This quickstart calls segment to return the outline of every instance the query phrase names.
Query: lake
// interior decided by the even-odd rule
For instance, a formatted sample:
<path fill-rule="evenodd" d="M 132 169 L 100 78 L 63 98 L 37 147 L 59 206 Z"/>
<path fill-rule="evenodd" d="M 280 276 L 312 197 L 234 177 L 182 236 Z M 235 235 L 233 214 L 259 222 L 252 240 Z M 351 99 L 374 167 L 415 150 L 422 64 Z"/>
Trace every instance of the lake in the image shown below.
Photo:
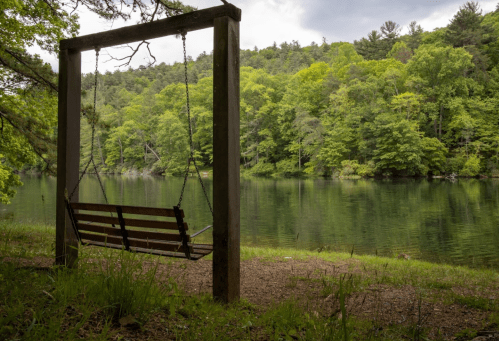
<path fill-rule="evenodd" d="M 458 179 L 453 182 L 443 179 L 345 180 L 317 179 L 258 179 L 241 179 L 241 241 L 242 245 L 307 249 L 312 250 L 322 248 L 339 251 L 353 251 L 358 254 L 375 254 L 393 257 L 402 251 L 416 259 L 479 267 L 499 268 L 499 179 Z M 177 178 L 116 176 L 102 176 L 110 203 L 147 206 L 171 207 L 177 204 L 183 179 Z M 20 188 L 11 205 L 0 205 L 0 219 L 39 221 L 55 224 L 55 201 L 56 179 L 52 177 L 23 175 L 24 186 Z M 189 225 L 194 232 L 211 223 L 211 216 L 200 185 L 196 178 L 189 178 L 182 203 Z M 105 203 L 95 176 L 85 176 L 80 187 L 80 201 Z M 211 198 L 212 188 L 212 179 L 205 179 L 206 187 Z M 209 242 L 211 233 L 207 233 L 205 237 L 198 238 L 197 242 Z"/>

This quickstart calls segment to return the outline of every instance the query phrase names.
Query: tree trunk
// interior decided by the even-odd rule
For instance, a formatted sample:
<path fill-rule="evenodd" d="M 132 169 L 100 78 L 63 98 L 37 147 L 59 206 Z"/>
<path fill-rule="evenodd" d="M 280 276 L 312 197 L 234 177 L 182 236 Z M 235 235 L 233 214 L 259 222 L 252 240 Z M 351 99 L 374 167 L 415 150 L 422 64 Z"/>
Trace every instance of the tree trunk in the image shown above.
<path fill-rule="evenodd" d="M 155 151 L 146 143 L 145 145 L 147 149 L 148 148 L 150 150 L 157 159 L 159 162 L 161 159 Z"/>
<path fill-rule="evenodd" d="M 299 171 L 301 171 L 301 143 L 300 138 L 298 142 L 299 144 Z"/>
<path fill-rule="evenodd" d="M 123 154 L 123 150 L 121 140 L 119 137 L 118 142 L 120 146 L 120 162 L 122 166 L 124 163 Z"/>
<path fill-rule="evenodd" d="M 439 125 L 439 139 L 441 142 L 442 128 L 443 111 L 443 105 L 441 105 L 440 108 Z"/>
<path fill-rule="evenodd" d="M 259 147 L 258 149 L 259 145 L 259 139 L 257 138 L 256 154 L 256 165 L 259 161 Z"/>

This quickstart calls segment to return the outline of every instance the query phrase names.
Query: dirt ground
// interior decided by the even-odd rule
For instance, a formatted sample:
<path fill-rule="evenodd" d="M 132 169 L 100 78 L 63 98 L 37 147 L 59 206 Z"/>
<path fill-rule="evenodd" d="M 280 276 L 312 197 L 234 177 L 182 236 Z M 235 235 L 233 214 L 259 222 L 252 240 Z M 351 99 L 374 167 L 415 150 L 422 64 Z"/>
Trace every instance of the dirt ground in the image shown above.
<path fill-rule="evenodd" d="M 333 263 L 311 257 L 307 261 L 289 259 L 271 262 L 254 259 L 241 262 L 241 297 L 246 299 L 251 303 L 262 306 L 270 306 L 272 303 L 292 299 L 307 305 L 312 311 L 324 316 L 339 314 L 339 301 L 332 295 L 324 297 L 321 276 L 326 275 L 336 275 L 352 273 L 348 263 Z M 423 300 L 422 304 L 418 304 L 418 294 L 415 288 L 408 286 L 396 288 L 385 285 L 380 285 L 375 287 L 371 287 L 365 292 L 353 294 L 347 300 L 347 314 L 371 320 L 378 320 L 381 329 L 383 325 L 402 324 L 415 321 L 420 315 L 422 325 L 431 329 L 429 337 L 437 337 L 438 330 L 443 337 L 451 339 L 453 335 L 466 328 L 481 329 L 488 313 L 456 304 L 448 305 L 430 300 Z M 201 261 L 187 263 L 185 269 L 173 268 L 169 270 L 172 275 L 180 276 L 183 287 L 188 293 L 211 292 L 212 288 L 212 261 Z M 421 313 L 416 312 L 421 306 Z"/>
<path fill-rule="evenodd" d="M 420 302 L 418 291 L 411 286 L 395 287 L 384 285 L 374 285 L 361 292 L 350 294 L 346 302 L 347 314 L 372 321 L 376 321 L 381 331 L 384 326 L 419 322 L 423 327 L 431 329 L 428 336 L 432 339 L 442 338 L 446 340 L 455 340 L 454 335 L 463 329 L 470 328 L 482 331 L 475 340 L 499 340 L 499 333 L 485 330 L 492 327 L 497 330 L 497 326 L 485 326 L 489 313 L 456 304 L 444 304 L 443 299 L 425 298 Z M 323 276 L 357 273 L 363 275 L 359 270 L 352 267 L 353 260 L 343 263 L 338 262 L 334 263 L 311 257 L 307 260 L 283 259 L 271 261 L 256 259 L 241 261 L 241 297 L 254 304 L 264 308 L 286 300 L 294 300 L 303 305 L 312 313 L 327 317 L 340 315 L 339 300 L 332 295 L 325 295 L 324 291 Z M 196 262 L 176 261 L 171 264 L 160 264 L 157 279 L 166 281 L 168 277 L 174 277 L 187 294 L 212 293 L 212 260 L 202 260 Z M 35 258 L 34 260 L 23 262 L 30 266 L 50 267 L 53 263 L 53 259 Z M 147 263 L 143 266 L 153 266 Z"/>

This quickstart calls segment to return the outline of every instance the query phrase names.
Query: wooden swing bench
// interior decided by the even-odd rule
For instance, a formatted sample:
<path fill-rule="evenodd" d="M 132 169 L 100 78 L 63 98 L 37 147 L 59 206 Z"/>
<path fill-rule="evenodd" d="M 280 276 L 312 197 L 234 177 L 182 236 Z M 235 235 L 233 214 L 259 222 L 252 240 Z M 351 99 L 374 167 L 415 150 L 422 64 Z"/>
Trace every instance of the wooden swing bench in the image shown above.
<path fill-rule="evenodd" d="M 117 249 L 124 249 L 128 251 L 164 256 L 197 260 L 213 252 L 213 245 L 192 243 L 191 239 L 209 229 L 211 225 L 190 236 L 187 234 L 188 226 L 183 220 L 184 216 L 184 211 L 176 206 L 172 209 L 162 208 L 86 203 L 71 203 L 67 201 L 66 203 L 72 224 L 78 239 L 82 244 Z M 130 218 L 125 215 L 140 215 L 153 217 L 157 220 Z M 175 233 L 159 232 L 156 230 L 162 230 L 179 231 Z M 164 218 L 175 218 L 175 221 L 168 221 Z M 111 216 L 106 216 L 101 213 L 111 213 Z M 156 229 L 152 231 L 146 229 Z"/>

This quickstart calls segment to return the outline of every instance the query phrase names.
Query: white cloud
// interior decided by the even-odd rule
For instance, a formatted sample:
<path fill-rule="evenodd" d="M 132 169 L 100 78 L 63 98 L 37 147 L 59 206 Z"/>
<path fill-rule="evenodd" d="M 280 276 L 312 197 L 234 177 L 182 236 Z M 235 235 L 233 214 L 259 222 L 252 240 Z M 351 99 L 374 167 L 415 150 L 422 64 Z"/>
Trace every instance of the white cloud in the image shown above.
<path fill-rule="evenodd" d="M 355 11 L 347 5 L 340 14 L 336 5 L 323 5 L 328 2 L 316 0 L 233 0 L 229 2 L 242 9 L 241 34 L 241 49 L 266 48 L 275 42 L 279 44 L 285 41 L 298 40 L 303 47 L 314 41 L 320 43 L 324 35 L 328 38 L 328 42 L 337 41 L 349 41 L 348 36 L 364 36 L 373 28 L 367 29 L 361 24 L 369 22 L 381 22 L 385 21 L 371 18 L 373 9 L 368 6 L 355 7 Z M 418 13 L 412 20 L 416 20 L 427 31 L 432 31 L 437 27 L 446 27 L 459 8 L 457 1 L 444 6 L 427 6 L 423 12 L 414 10 Z M 158 63 L 164 62 L 170 64 L 183 61 L 182 41 L 171 36 L 151 40 L 150 48 Z M 131 25 L 137 22 L 137 18 L 133 18 L 127 22 L 120 20 L 110 23 L 98 17 L 84 8 L 80 6 L 80 36 Z M 204 51 L 208 53 L 213 50 L 213 28 L 192 32 L 187 35 L 187 54 L 195 58 Z M 101 53 L 100 72 L 116 70 L 116 66 L 124 62 L 109 61 L 109 55 L 119 58 L 129 55 L 129 50 L 121 48 L 106 48 Z M 93 72 L 95 65 L 95 52 L 90 51 L 82 53 L 82 73 Z M 185 0 L 185 2 L 200 9 L 222 5 L 220 0 Z M 146 49 L 142 48 L 130 65 L 135 68 L 141 65 L 147 65 L 150 60 Z M 30 51 L 40 54 L 42 58 L 53 66 L 54 70 L 58 71 L 58 61 L 57 56 L 50 55 L 37 48 Z M 479 2 L 484 13 L 494 11 L 498 0 L 487 0 Z M 397 8 L 406 10 L 406 6 L 396 7 L 386 5 L 387 11 L 383 11 L 383 16 L 397 17 Z M 330 20 L 341 22 L 348 30 L 334 28 Z M 402 33 L 406 33 L 409 22 L 401 23 L 404 27 Z M 318 20 L 318 16 L 329 18 L 325 21 Z M 316 22 L 321 22 L 323 26 L 314 24 L 314 17 Z M 356 25 L 344 25 L 356 21 Z M 315 11 L 311 10 L 314 5 Z M 315 29 L 309 28 L 314 25 Z M 353 16 L 350 21 L 349 16 Z"/>
<path fill-rule="evenodd" d="M 303 1 L 269 0 L 267 1 L 256 1 L 241 3 L 241 7 L 243 14 L 241 25 L 241 47 L 247 49 L 257 46 L 263 48 L 270 46 L 275 42 L 279 44 L 285 41 L 290 42 L 293 40 L 299 41 L 302 46 L 308 45 L 313 41 L 320 43 L 322 36 L 320 32 L 313 30 L 304 27 L 302 22 L 305 12 L 303 5 Z"/>
<path fill-rule="evenodd" d="M 308 45 L 313 41 L 320 42 L 322 36 L 320 32 L 305 28 L 301 22 L 305 12 L 304 2 L 299 0 L 258 0 L 252 1 L 240 0 L 231 2 L 242 9 L 241 34 L 241 49 L 264 48 L 272 45 L 274 41 L 279 44 L 285 41 L 290 42 L 295 39 L 303 46 Z M 183 61 L 182 41 L 171 36 L 151 40 L 150 48 L 152 53 L 157 59 L 157 64 L 163 62 L 170 64 Z M 78 13 L 80 17 L 80 29 L 79 36 L 91 34 L 132 25 L 138 20 L 133 18 L 129 21 L 117 20 L 111 23 L 99 18 L 81 6 Z M 213 29 L 200 30 L 187 34 L 187 54 L 195 58 L 204 51 L 208 53 L 213 50 Z M 116 58 L 122 58 L 130 54 L 128 48 L 104 48 L 100 54 L 99 72 L 116 71 L 116 66 L 124 62 L 110 60 L 110 55 Z M 87 51 L 82 53 L 82 73 L 93 72 L 95 67 L 95 51 Z M 131 63 L 131 67 L 136 68 L 141 65 L 146 65 L 152 60 L 149 56 L 146 48 L 141 48 Z M 50 63 L 54 70 L 58 71 L 58 60 L 56 56 L 47 54 L 37 48 L 31 51 L 40 54 L 45 61 Z M 222 5 L 216 1 L 194 0 L 186 2 L 201 9 L 208 7 Z"/>
<path fill-rule="evenodd" d="M 459 6 L 454 3 L 444 7 L 432 12 L 430 10 L 427 15 L 423 18 L 417 21 L 425 31 L 431 32 L 436 28 L 446 27 L 450 22 L 454 16 L 459 10 Z M 494 11 L 497 3 L 493 0 L 494 1 L 480 1 L 479 4 L 483 14 Z M 403 33 L 407 33 L 409 28 L 405 27 Z"/>

